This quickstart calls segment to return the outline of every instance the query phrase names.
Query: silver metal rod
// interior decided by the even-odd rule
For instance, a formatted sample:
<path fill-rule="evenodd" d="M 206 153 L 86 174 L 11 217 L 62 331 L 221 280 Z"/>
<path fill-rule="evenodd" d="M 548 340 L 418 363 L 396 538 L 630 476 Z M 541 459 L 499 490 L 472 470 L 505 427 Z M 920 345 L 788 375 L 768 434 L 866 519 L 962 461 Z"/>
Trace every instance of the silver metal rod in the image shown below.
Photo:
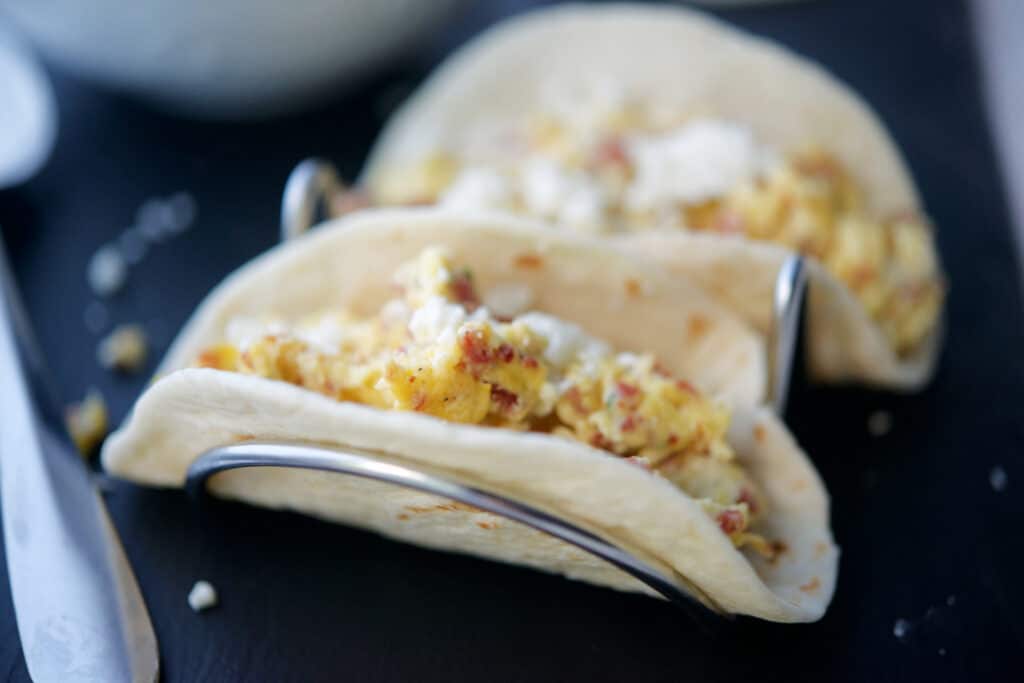
<path fill-rule="evenodd" d="M 682 588 L 681 582 L 671 578 L 612 543 L 571 523 L 528 505 L 499 494 L 419 471 L 408 466 L 383 461 L 380 455 L 349 448 L 341 449 L 299 444 L 248 442 L 211 449 L 192 462 L 187 472 L 186 489 L 196 498 L 202 494 L 207 479 L 218 472 L 246 467 L 282 467 L 308 469 L 339 473 L 393 484 L 457 501 L 523 524 L 571 544 L 611 564 L 634 577 L 673 603 L 685 608 L 695 616 L 708 610 L 720 614 L 725 614 L 710 598 L 702 593 L 696 597 Z M 701 610 L 692 610 L 696 604 Z M 689 589 L 698 592 L 694 586 Z"/>
<path fill-rule="evenodd" d="M 787 258 L 778 272 L 774 290 L 772 324 L 768 339 L 770 402 L 777 415 L 783 415 L 785 411 L 792 374 L 793 364 L 800 332 L 799 328 L 800 314 L 807 285 L 806 265 L 802 256 L 796 254 Z"/>
<path fill-rule="evenodd" d="M 325 212 L 329 212 L 329 200 L 343 188 L 335 166 L 329 162 L 311 157 L 299 163 L 290 174 L 285 186 L 281 210 L 281 241 L 285 242 L 302 234 L 315 224 L 319 207 L 324 207 Z"/>

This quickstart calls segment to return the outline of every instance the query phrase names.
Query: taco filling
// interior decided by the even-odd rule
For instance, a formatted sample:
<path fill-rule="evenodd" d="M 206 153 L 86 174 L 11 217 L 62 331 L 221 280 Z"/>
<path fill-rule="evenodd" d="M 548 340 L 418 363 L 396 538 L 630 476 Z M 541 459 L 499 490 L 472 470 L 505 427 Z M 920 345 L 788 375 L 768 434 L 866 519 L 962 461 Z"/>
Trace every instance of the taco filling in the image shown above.
<path fill-rule="evenodd" d="M 737 547 L 748 546 L 766 557 L 774 554 L 774 546 L 753 530 L 765 512 L 765 497 L 736 459 L 725 438 L 729 420 L 728 410 L 662 369 L 651 355 L 617 353 L 573 324 L 543 313 L 529 312 L 513 318 L 499 318 L 480 303 L 471 271 L 453 266 L 443 248 L 429 248 L 398 270 L 395 280 L 401 294 L 370 317 L 359 317 L 343 311 L 328 311 L 289 321 L 282 318 L 236 318 L 228 324 L 223 342 L 203 349 L 193 365 L 284 381 L 342 401 L 352 401 L 387 410 L 417 411 L 454 422 L 546 433 L 583 442 L 642 467 L 666 479 L 697 500 Z"/>
<path fill-rule="evenodd" d="M 758 141 L 749 129 L 735 123 L 653 106 L 606 92 L 596 101 L 588 97 L 574 103 L 553 102 L 547 110 L 523 119 L 470 132 L 459 154 L 439 149 L 410 164 L 387 168 L 374 181 L 369 201 L 382 204 L 436 203 L 468 209 L 500 209 L 530 215 L 586 232 L 625 232 L 656 228 L 673 228 L 733 234 L 784 245 L 817 259 L 853 292 L 871 317 L 880 325 L 893 349 L 900 355 L 912 354 L 935 329 L 945 293 L 924 217 L 908 213 L 887 217 L 871 215 L 861 189 L 836 158 L 814 145 L 786 156 Z"/>

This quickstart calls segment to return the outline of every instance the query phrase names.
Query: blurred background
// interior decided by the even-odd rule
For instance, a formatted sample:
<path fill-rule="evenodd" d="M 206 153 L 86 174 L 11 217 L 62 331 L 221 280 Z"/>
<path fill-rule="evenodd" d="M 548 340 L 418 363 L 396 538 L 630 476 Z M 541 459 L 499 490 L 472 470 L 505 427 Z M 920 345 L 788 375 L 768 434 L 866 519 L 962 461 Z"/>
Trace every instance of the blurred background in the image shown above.
<path fill-rule="evenodd" d="M 312 155 L 330 159 L 352 181 L 386 118 L 446 54 L 501 18 L 549 3 L 541 0 L 0 0 L 0 227 L 48 360 L 67 403 L 96 388 L 109 405 L 111 425 L 122 420 L 176 331 L 205 294 L 230 271 L 277 242 L 281 190 L 294 164 Z M 1021 429 L 1000 442 L 986 427 L 1019 422 L 1019 406 L 991 405 L 992 391 L 1019 391 L 1004 371 L 1022 337 L 1020 259 L 1024 242 L 1024 2 L 1016 0 L 709 0 L 691 3 L 819 61 L 867 99 L 893 133 L 920 184 L 953 283 L 948 311 L 952 335 L 938 379 L 926 395 L 909 399 L 850 389 L 826 389 L 835 420 L 825 426 L 797 406 L 794 430 L 811 453 L 828 452 L 834 433 L 863 434 L 863 416 L 880 407 L 905 415 L 906 424 L 944 421 L 965 402 L 986 406 L 969 437 L 945 441 L 952 450 L 994 460 L 977 464 L 979 495 L 992 495 L 986 477 L 992 463 L 1010 463 L 1024 445 Z M 798 652 L 813 665 L 842 667 L 834 678 L 927 680 L 1000 677 L 1019 657 L 1024 639 L 1007 595 L 1020 597 L 1018 571 L 1000 559 L 1012 519 L 976 548 L 995 579 L 980 571 L 973 604 L 963 599 L 961 570 L 979 558 L 969 543 L 933 550 L 947 565 L 929 561 L 925 580 L 900 571 L 896 581 L 880 581 L 878 541 L 863 529 L 888 526 L 908 496 L 891 482 L 918 479 L 908 461 L 886 456 L 864 435 L 845 444 L 861 459 L 817 461 L 835 497 L 836 531 L 846 554 L 836 603 L 818 630 L 775 631 L 744 624 L 752 652 Z M 195 574 L 166 568 L 198 567 L 203 554 L 190 541 L 198 526 L 194 517 L 171 529 L 165 521 L 187 507 L 163 493 L 130 491 L 111 504 L 160 631 L 169 680 L 205 680 L 189 656 L 203 652 L 202 664 L 243 675 L 242 644 L 217 641 L 227 654 L 212 654 L 174 620 L 188 617 L 182 596 Z M 283 663 L 255 660 L 284 679 L 333 647 L 323 640 L 339 622 L 305 624 L 303 608 L 317 609 L 320 595 L 309 593 L 272 603 L 317 646 L 272 649 Z M 234 538 L 254 520 L 298 558 L 327 534 L 347 542 L 370 544 L 345 529 L 327 531 L 307 520 L 278 525 L 267 511 L 235 518 Z M 120 325 L 136 325 L 148 338 L 149 352 L 138 375 L 105 370 L 99 342 Z M 892 637 L 892 621 L 934 609 L 941 611 L 910 651 Z M 512 577 L 508 601 L 526 605 L 543 580 L 493 572 Z M 754 669 L 717 644 L 710 660 L 749 680 Z M 422 559 L 421 551 L 376 544 L 377 572 L 390 560 Z M 855 643 L 881 658 L 870 662 L 820 648 L 825 643 Z M 937 531 L 977 539 L 983 523 L 964 517 Z M 622 597 L 605 598 L 626 616 L 636 609 L 663 625 L 669 618 Z M 471 581 L 474 567 L 437 559 L 436 573 Z M 16 642 L 0 649 L 0 671 L 22 672 Z M 408 617 L 425 644 L 445 637 L 431 622 Z M 992 359 L 989 375 L 955 359 L 971 343 L 977 361 Z M 429 667 L 438 653 L 408 647 L 409 666 Z M 974 505 L 981 520 L 997 519 L 1005 498 Z M 486 662 L 460 650 L 470 676 L 491 674 Z M 442 576 L 431 600 L 459 594 L 457 581 Z M 925 446 L 897 435 L 888 447 L 903 454 Z M 588 641 L 575 654 L 582 672 L 598 648 Z M 257 563 L 265 559 L 256 543 L 232 548 Z M 0 596 L 0 632 L 14 634 L 13 623 Z M 938 483 L 912 492 L 943 503 Z M 890 496 L 864 503 L 861 492 L 888 488 Z M 408 615 L 396 604 L 384 633 Z M 955 592 L 961 621 L 941 622 L 952 608 Z M 471 605 L 459 605 L 450 622 L 473 614 Z M 542 664 L 543 643 L 522 661 Z M 567 628 L 542 641 L 556 648 Z M 582 606 L 592 593 L 567 593 Z M 240 559 L 225 574 L 246 574 Z M 394 681 L 415 670 L 390 669 Z M 179 544 L 170 552 L 161 545 L 165 536 Z M 182 583 L 162 599 L 162 585 Z M 481 654 L 501 647 L 486 640 Z M 1002 660 L 988 658 L 998 646 Z"/>

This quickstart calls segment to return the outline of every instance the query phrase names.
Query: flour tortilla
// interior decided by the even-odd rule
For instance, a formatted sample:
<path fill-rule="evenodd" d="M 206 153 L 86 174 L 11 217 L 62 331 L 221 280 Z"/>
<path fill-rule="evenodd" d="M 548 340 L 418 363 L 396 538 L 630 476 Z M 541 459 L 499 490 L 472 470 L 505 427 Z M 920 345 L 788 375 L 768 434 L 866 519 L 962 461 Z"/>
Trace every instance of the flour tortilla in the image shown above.
<path fill-rule="evenodd" d="M 467 133 L 496 120 L 514 119 L 537 111 L 555 86 L 570 92 L 589 81 L 624 85 L 633 93 L 687 111 L 695 110 L 749 126 L 757 138 L 787 153 L 816 143 L 840 160 L 864 190 L 870 212 L 881 217 L 922 210 L 919 194 L 899 150 L 877 116 L 857 94 L 813 62 L 773 42 L 750 35 L 700 13 L 678 7 L 625 5 L 565 6 L 532 12 L 504 22 L 478 37 L 447 60 L 391 119 L 373 150 L 359 182 L 372 189 L 386 169 L 412 162 L 438 148 L 457 151 L 467 143 Z M 895 354 L 884 335 L 842 284 L 822 268 L 813 268 L 809 368 L 820 380 L 859 381 L 907 391 L 923 386 L 934 372 L 942 326 L 908 357 Z M 714 235 L 676 235 L 669 237 L 647 234 L 621 239 L 624 246 L 636 239 L 636 248 L 703 285 L 762 331 L 767 331 L 771 290 L 784 248 Z"/>
<path fill-rule="evenodd" d="M 201 347 L 220 340 L 227 321 L 236 315 L 284 311 L 291 315 L 344 305 L 371 313 L 391 295 L 386 284 L 395 267 L 431 243 L 448 246 L 456 262 L 470 265 L 482 290 L 513 281 L 528 284 L 535 293 L 533 308 L 566 317 L 624 350 L 660 348 L 661 360 L 676 372 L 725 356 L 730 362 L 761 363 L 759 337 L 679 278 L 661 276 L 658 269 L 614 253 L 606 243 L 568 237 L 528 222 L 493 216 L 458 216 L 426 209 L 363 212 L 278 248 L 236 272 L 208 297 L 167 355 L 160 378 L 143 394 L 124 426 L 107 440 L 102 455 L 105 468 L 115 475 L 158 486 L 181 486 L 190 461 L 212 447 L 249 440 L 302 441 L 373 451 L 384 460 L 411 464 L 523 499 L 607 535 L 727 611 L 779 621 L 812 621 L 822 616 L 834 589 L 838 557 L 829 529 L 827 494 L 817 474 L 786 430 L 767 409 L 753 407 L 763 380 L 730 383 L 720 369 L 708 369 L 699 380 L 737 406 L 728 438 L 768 499 L 770 510 L 762 531 L 788 548 L 773 564 L 737 551 L 697 503 L 667 481 L 585 444 L 552 436 L 449 423 L 428 416 L 339 402 L 289 384 L 234 373 L 186 367 Z M 215 493 L 262 505 L 297 510 L 333 521 L 355 525 L 416 544 L 520 564 L 619 589 L 650 592 L 635 579 L 577 549 L 518 524 L 428 495 L 329 473 L 254 468 L 223 473 L 210 482 Z M 694 313 L 706 321 L 702 339 L 686 339 Z M 529 270 L 515 264 L 523 253 L 531 255 Z"/>

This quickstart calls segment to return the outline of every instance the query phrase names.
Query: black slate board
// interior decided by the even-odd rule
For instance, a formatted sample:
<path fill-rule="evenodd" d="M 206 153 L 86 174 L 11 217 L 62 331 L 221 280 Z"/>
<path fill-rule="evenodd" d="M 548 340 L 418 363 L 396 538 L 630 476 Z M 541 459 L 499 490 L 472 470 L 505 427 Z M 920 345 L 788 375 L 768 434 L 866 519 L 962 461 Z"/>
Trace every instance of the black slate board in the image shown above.
<path fill-rule="evenodd" d="M 798 386 L 790 413 L 791 427 L 817 463 L 832 493 L 835 532 L 843 551 L 837 595 L 825 619 L 814 625 L 780 626 L 740 618 L 704 635 L 668 605 L 482 561 L 429 552 L 295 515 L 214 501 L 203 516 L 181 493 L 118 485 L 107 499 L 134 564 L 160 640 L 164 680 L 692 680 L 1007 680 L 1024 672 L 1024 591 L 1020 583 L 1024 426 L 1024 317 L 1004 198 L 980 98 L 968 15 L 960 2 L 889 3 L 847 0 L 728 11 L 724 16 L 820 60 L 870 99 L 899 140 L 922 187 L 952 280 L 948 340 L 937 379 L 923 395 L 904 397 L 860 390 Z M 280 187 L 295 161 L 313 153 L 334 159 L 351 178 L 392 103 L 418 81 L 443 52 L 500 15 L 534 3 L 496 1 L 467 12 L 420 59 L 362 86 L 313 113 L 269 122 L 228 125 L 175 120 L 113 95 L 57 76 L 61 129 L 56 153 L 41 175 L 21 188 L 0 194 L 0 220 L 45 351 L 68 401 L 95 384 L 107 395 L 115 420 L 124 415 L 144 381 L 107 376 L 94 362 L 95 336 L 84 326 L 82 312 L 91 299 L 83 274 L 92 251 L 121 232 L 145 198 L 187 188 L 199 201 L 197 227 L 151 252 L 109 307 L 113 322 L 142 321 L 154 333 L 160 352 L 203 294 L 228 272 L 274 242 Z M 0 587 L 0 676 L 27 681 L 8 591 Z M 200 616 L 189 611 L 184 597 L 196 578 L 210 579 L 220 590 L 222 606 Z M 864 422 L 876 408 L 891 411 L 896 426 L 884 439 L 868 436 Z M 998 464 L 1009 474 L 1005 493 L 992 490 L 988 473 Z M 912 624 L 905 639 L 892 635 L 897 618 Z"/>

